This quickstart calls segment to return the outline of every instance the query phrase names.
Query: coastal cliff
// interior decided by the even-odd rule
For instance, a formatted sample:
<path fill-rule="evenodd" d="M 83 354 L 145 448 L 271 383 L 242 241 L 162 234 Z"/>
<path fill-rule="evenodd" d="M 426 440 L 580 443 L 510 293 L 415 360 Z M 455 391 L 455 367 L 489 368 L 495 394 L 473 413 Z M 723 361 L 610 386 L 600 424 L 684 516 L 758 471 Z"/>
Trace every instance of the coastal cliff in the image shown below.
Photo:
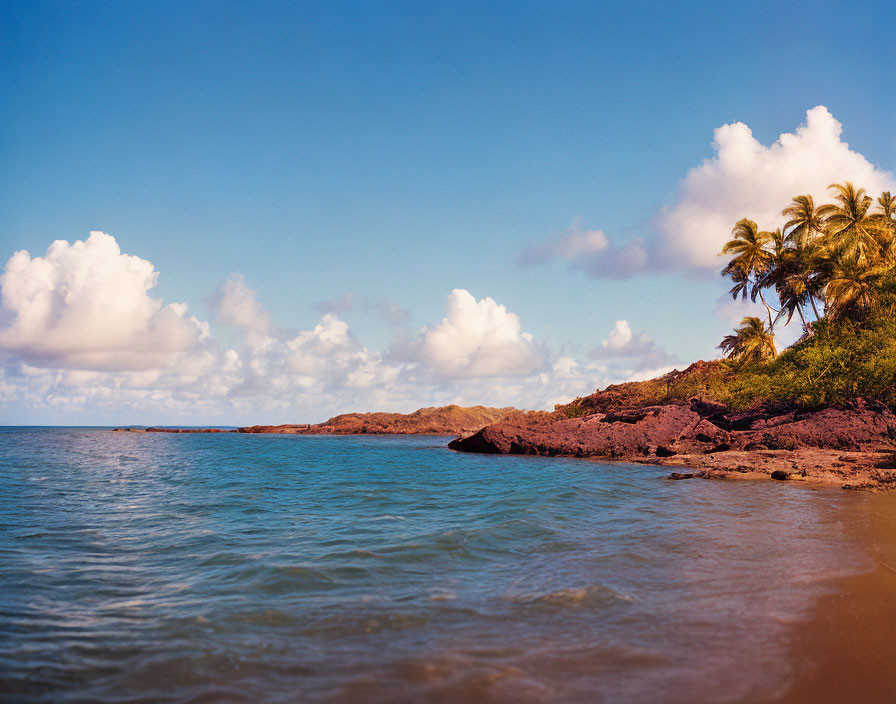
<path fill-rule="evenodd" d="M 518 414 L 503 419 L 448 444 L 454 450 L 465 452 L 581 457 L 695 468 L 697 473 L 672 473 L 671 478 L 742 476 L 808 480 L 838 483 L 846 488 L 886 488 L 896 485 L 896 417 L 886 405 L 861 399 L 812 409 L 792 403 L 763 403 L 738 410 L 712 400 L 713 391 L 728 373 L 722 363 L 698 362 L 681 372 L 677 371 L 650 381 L 615 385 L 557 408 L 554 412 Z"/>

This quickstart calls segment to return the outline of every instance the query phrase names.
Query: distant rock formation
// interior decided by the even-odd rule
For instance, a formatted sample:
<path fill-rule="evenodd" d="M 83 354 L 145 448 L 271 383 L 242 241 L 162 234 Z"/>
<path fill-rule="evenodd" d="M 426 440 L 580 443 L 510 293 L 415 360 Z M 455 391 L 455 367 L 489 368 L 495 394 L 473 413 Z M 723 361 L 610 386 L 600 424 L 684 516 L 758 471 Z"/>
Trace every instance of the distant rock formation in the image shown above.
<path fill-rule="evenodd" d="M 271 426 L 261 425 L 239 428 L 240 433 L 310 434 L 316 435 L 325 434 L 345 435 L 378 434 L 453 435 L 460 435 L 472 432 L 506 417 L 520 412 L 513 408 L 495 408 L 479 406 L 468 407 L 450 406 L 423 408 L 408 414 L 376 412 L 372 413 L 349 413 L 336 416 L 322 423 Z"/>

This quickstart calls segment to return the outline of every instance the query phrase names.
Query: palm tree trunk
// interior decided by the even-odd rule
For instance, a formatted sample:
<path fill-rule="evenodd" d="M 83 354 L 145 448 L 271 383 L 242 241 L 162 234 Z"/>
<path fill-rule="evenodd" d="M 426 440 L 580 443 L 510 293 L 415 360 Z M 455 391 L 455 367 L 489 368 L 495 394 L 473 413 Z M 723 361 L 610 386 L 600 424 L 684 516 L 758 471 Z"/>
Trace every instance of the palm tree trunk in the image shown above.
<path fill-rule="evenodd" d="M 771 333 L 773 330 L 773 324 L 771 314 L 772 308 L 766 301 L 762 293 L 760 288 L 758 291 L 760 299 L 767 309 L 767 312 L 769 320 L 769 329 Z"/>
<path fill-rule="evenodd" d="M 797 311 L 801 319 L 804 331 L 808 329 L 806 321 L 800 305 L 797 305 Z"/>
<path fill-rule="evenodd" d="M 810 293 L 809 296 L 810 303 L 817 320 L 820 320 L 820 316 L 817 308 L 815 302 L 814 296 Z"/>
<path fill-rule="evenodd" d="M 810 303 L 817 320 L 820 320 L 820 316 L 818 310 L 816 306 L 814 297 L 810 289 L 810 284 L 808 278 L 804 278 L 803 281 L 806 287 Z"/>

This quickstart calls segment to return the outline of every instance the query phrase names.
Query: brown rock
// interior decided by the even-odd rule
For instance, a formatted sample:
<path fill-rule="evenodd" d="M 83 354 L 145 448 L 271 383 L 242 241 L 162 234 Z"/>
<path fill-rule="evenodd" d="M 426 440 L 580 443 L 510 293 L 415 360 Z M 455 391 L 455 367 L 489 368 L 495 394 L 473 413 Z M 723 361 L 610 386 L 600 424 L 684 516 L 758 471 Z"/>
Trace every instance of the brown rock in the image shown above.
<path fill-rule="evenodd" d="M 651 381 L 612 387 L 546 414 L 517 414 L 487 426 L 470 436 L 453 440 L 448 446 L 457 451 L 599 458 L 713 469 L 701 476 L 720 477 L 733 474 L 780 479 L 804 478 L 841 483 L 844 477 L 851 476 L 850 488 L 888 488 L 896 485 L 896 473 L 880 471 L 896 468 L 896 416 L 887 407 L 858 400 L 851 404 L 817 409 L 800 408 L 792 404 L 764 405 L 736 412 L 698 398 L 655 403 L 665 384 L 677 383 L 689 374 L 714 373 L 710 364 L 695 372 L 695 366 Z M 623 403 L 646 398 L 653 403 L 626 407 Z"/>
<path fill-rule="evenodd" d="M 337 434 L 341 435 L 384 434 L 459 435 L 472 432 L 509 415 L 522 413 L 513 408 L 494 408 L 479 406 L 467 407 L 451 406 L 422 408 L 409 414 L 389 413 L 353 413 L 338 415 L 320 424 L 309 424 L 268 426 L 262 425 L 239 428 L 240 433 L 309 434 Z"/>

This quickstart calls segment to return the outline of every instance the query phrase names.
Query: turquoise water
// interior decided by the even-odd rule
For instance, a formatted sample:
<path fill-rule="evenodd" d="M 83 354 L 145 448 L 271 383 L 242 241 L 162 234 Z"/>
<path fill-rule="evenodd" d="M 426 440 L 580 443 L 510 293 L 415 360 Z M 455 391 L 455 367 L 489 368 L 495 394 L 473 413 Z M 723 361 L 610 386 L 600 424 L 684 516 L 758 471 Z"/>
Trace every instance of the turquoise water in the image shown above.
<path fill-rule="evenodd" d="M 455 454 L 445 448 L 446 438 L 140 434 L 91 429 L 0 429 L 0 699 L 7 701 L 177 702 L 224 701 L 432 702 L 759 701 L 783 693 L 795 674 L 789 646 L 814 604 L 836 578 L 866 568 L 867 558 L 844 529 L 860 518 L 863 495 L 769 482 L 668 482 L 659 468 L 556 459 Z"/>

